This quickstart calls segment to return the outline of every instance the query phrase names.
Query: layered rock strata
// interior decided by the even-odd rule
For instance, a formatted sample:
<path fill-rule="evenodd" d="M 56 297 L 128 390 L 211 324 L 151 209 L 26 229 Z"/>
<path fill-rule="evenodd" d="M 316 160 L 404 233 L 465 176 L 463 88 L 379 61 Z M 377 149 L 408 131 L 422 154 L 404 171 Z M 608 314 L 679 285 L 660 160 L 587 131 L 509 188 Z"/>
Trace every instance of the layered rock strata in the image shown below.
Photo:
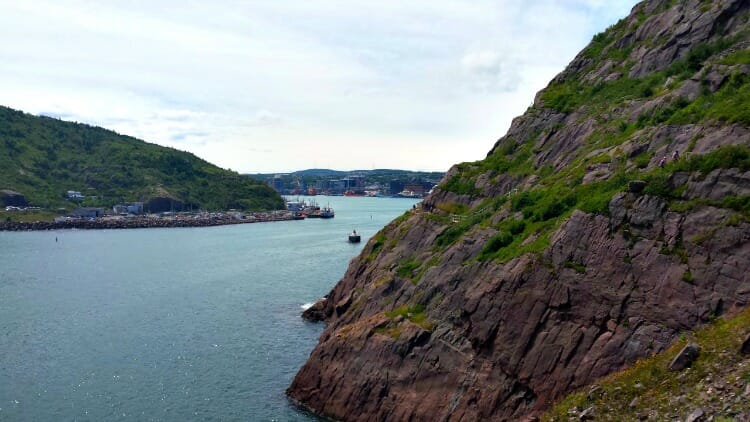
<path fill-rule="evenodd" d="M 456 165 L 418 211 L 403 215 L 374 237 L 325 299 L 306 312 L 306 317 L 328 323 L 319 342 L 287 391 L 291 399 L 319 414 L 339 420 L 516 420 L 535 415 L 564 394 L 665 348 L 681 334 L 717 316 L 744 308 L 750 301 L 750 224 L 748 216 L 750 185 L 748 116 L 728 117 L 720 104 L 742 94 L 750 67 L 738 58 L 747 47 L 749 1 L 652 1 L 637 4 L 630 16 L 596 38 L 536 99 L 533 107 L 515 121 L 482 162 Z"/>

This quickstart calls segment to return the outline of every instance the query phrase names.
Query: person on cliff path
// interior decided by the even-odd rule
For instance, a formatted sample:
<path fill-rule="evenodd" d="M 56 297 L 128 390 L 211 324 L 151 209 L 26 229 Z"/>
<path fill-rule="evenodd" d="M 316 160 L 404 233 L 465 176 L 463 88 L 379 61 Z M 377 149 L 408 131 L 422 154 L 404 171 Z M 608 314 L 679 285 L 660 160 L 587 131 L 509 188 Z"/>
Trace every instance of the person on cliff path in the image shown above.
<path fill-rule="evenodd" d="M 675 150 L 672 156 L 673 161 L 678 161 L 680 157 L 679 154 L 678 150 Z"/>
<path fill-rule="evenodd" d="M 659 162 L 659 166 L 663 169 L 666 163 L 667 158 L 665 155 Z"/>

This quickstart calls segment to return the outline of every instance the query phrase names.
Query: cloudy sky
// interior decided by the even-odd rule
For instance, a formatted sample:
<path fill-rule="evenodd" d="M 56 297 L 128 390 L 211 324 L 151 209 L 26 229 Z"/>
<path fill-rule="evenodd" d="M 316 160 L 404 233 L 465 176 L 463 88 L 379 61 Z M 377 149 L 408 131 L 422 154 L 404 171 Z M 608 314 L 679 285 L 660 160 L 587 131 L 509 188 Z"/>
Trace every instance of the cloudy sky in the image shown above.
<path fill-rule="evenodd" d="M 357 169 L 392 168 L 445 171 L 454 163 L 481 159 L 508 127 L 511 120 L 530 106 L 534 95 L 586 45 L 591 37 L 630 12 L 635 0 L 352 0 L 90 1 L 0 0 L 0 104 L 28 112 L 98 125 L 151 142 L 191 152 L 222 167 L 244 172 L 283 172 L 311 168 Z"/>

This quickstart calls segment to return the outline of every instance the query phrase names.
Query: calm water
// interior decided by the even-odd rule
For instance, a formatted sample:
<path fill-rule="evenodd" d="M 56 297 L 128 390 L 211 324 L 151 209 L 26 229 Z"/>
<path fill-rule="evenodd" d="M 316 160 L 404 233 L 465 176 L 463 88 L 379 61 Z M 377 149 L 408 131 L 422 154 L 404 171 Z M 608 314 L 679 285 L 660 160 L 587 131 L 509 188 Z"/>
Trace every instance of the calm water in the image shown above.
<path fill-rule="evenodd" d="M 323 326 L 305 322 L 299 317 L 302 305 L 325 295 L 343 274 L 350 259 L 357 255 L 369 237 L 416 202 L 410 199 L 317 197 L 320 206 L 328 204 L 336 210 L 335 219 L 237 225 L 206 228 L 0 233 L 0 420 L 268 420 L 289 421 L 314 419 L 290 405 L 283 393 L 315 344 Z M 345 235 L 354 228 L 363 235 L 363 244 L 347 244 Z"/>

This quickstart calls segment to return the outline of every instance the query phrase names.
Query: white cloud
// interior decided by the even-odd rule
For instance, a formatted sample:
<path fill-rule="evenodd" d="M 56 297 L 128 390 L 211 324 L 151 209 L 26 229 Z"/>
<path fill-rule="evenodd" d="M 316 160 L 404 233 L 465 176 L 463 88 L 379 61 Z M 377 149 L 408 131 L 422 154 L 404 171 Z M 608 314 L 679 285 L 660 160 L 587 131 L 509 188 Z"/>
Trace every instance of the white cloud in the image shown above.
<path fill-rule="evenodd" d="M 321 0 L 182 2 L 48 1 L 20 2 L 0 0 L 0 64 L 0 104 L 35 113 L 43 113 L 100 125 L 149 141 L 191 151 L 221 166 L 248 172 L 286 171 L 317 166 L 340 168 L 400 167 L 444 170 L 457 161 L 481 159 L 515 116 L 526 110 L 535 92 L 543 87 L 592 37 L 628 12 L 634 0 L 540 0 L 524 2 L 479 0 L 469 3 L 456 0 L 364 1 Z"/>

